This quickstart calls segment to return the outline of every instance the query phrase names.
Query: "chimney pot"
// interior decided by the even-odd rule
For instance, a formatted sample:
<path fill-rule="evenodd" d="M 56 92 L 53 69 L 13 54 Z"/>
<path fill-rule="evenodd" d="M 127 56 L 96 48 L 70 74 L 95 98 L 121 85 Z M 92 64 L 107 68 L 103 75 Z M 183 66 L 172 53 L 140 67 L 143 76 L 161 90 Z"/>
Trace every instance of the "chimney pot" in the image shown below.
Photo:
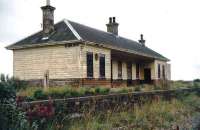
<path fill-rule="evenodd" d="M 111 25 L 112 21 L 112 17 L 109 17 L 109 22 Z"/>
<path fill-rule="evenodd" d="M 118 35 L 118 28 L 119 24 L 117 23 L 116 22 L 116 18 L 114 17 L 109 17 L 109 22 L 110 23 L 106 24 L 107 28 L 107 32 L 114 33 L 112 34 Z"/>
<path fill-rule="evenodd" d="M 141 34 L 141 40 L 143 40 L 143 34 Z"/>
<path fill-rule="evenodd" d="M 142 46 L 145 46 L 145 41 L 143 37 L 143 34 L 140 35 L 141 40 L 140 38 L 139 43 L 141 43 Z"/>
<path fill-rule="evenodd" d="M 113 17 L 113 23 L 116 23 L 116 19 L 117 18 Z"/>

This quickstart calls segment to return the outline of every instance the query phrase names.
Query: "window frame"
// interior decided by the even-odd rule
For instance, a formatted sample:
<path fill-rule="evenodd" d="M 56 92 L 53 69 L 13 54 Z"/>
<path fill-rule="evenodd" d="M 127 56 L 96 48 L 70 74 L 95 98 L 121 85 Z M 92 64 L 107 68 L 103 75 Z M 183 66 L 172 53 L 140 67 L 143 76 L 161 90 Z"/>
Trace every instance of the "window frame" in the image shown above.
<path fill-rule="evenodd" d="M 122 61 L 118 61 L 118 79 L 122 79 Z"/>
<path fill-rule="evenodd" d="M 93 52 L 87 52 L 86 54 L 86 58 L 87 72 L 87 78 L 93 78 L 94 76 L 94 59 Z M 92 63 L 89 63 L 88 59 L 89 60 L 89 56 L 91 56 L 91 59 L 90 59 Z"/>
<path fill-rule="evenodd" d="M 161 66 L 162 65 L 158 64 L 158 79 L 162 78 L 161 77 Z"/>
<path fill-rule="evenodd" d="M 165 65 L 162 65 L 162 76 L 164 80 L 166 77 L 165 72 L 166 74 L 165 69 Z"/>
<path fill-rule="evenodd" d="M 136 67 L 136 79 L 140 79 L 140 66 L 137 62 Z"/>
<path fill-rule="evenodd" d="M 99 54 L 99 77 L 101 78 L 105 78 L 106 76 L 105 70 L 106 68 L 106 59 L 105 54 Z M 103 57 L 103 62 L 102 60 Z M 103 63 L 103 67 L 102 65 Z"/>

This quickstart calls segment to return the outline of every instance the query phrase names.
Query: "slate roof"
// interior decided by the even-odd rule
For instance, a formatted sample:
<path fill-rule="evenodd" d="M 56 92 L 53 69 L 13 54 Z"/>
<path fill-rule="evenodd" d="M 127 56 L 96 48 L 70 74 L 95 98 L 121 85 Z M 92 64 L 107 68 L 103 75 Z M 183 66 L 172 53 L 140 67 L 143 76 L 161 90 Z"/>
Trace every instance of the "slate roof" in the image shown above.
<path fill-rule="evenodd" d="M 166 61 L 170 60 L 160 54 L 145 46 L 146 47 L 143 46 L 139 43 L 135 41 L 119 36 L 113 34 L 89 27 L 69 20 L 62 20 L 62 21 L 56 24 L 55 25 L 55 32 L 50 35 L 49 38 L 44 40 L 43 37 L 42 31 L 39 32 L 30 36 L 11 45 L 6 48 L 9 49 L 16 49 L 16 48 L 25 46 L 30 45 L 32 46 L 40 44 L 41 45 L 47 43 L 62 41 L 72 41 L 74 40 L 87 41 L 95 43 L 104 45 L 109 46 L 125 49 L 132 51 L 138 54 L 143 54 L 150 57 Z"/>

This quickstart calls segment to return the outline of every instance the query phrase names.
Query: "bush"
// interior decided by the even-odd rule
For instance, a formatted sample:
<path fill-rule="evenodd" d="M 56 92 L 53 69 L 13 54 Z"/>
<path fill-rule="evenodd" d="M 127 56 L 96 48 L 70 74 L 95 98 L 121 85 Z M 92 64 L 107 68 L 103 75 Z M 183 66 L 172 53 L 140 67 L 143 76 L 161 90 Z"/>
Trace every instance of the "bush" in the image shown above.
<path fill-rule="evenodd" d="M 8 104 L 16 102 L 15 101 L 16 95 L 15 91 L 16 92 L 14 88 L 10 85 L 2 83 L 1 81 L 0 84 L 0 103 L 4 104 Z"/>
<path fill-rule="evenodd" d="M 135 91 L 141 91 L 141 87 L 140 86 L 136 86 L 135 89 Z"/>
<path fill-rule="evenodd" d="M 95 89 L 93 88 L 84 88 L 86 89 L 82 91 L 85 91 L 85 95 L 88 96 L 95 95 L 96 93 L 96 87 Z"/>
<path fill-rule="evenodd" d="M 200 79 L 197 79 L 193 80 L 193 82 L 199 82 L 200 84 Z"/>
<path fill-rule="evenodd" d="M 128 93 L 129 91 L 129 89 L 127 88 L 120 88 L 118 91 L 118 93 Z"/>
<path fill-rule="evenodd" d="M 51 97 L 54 98 L 63 98 L 68 97 L 72 94 L 70 94 L 70 89 L 66 87 L 50 87 L 52 88 L 47 88 L 49 89 L 45 91 L 45 93 L 46 95 Z"/>
<path fill-rule="evenodd" d="M 37 89 L 34 93 L 34 98 L 37 99 L 47 99 L 47 95 L 45 94 L 43 90 L 39 89 L 38 91 Z"/>
<path fill-rule="evenodd" d="M 15 82 L 16 81 L 12 78 L 9 78 L 7 75 L 6 79 L 4 75 L 1 75 L 0 79 L 0 125 L 0 130 L 23 130 L 28 129 L 29 125 L 28 121 L 26 120 L 25 115 L 18 107 L 17 109 L 16 97 Z"/>
<path fill-rule="evenodd" d="M 27 83 L 26 82 L 13 77 L 9 78 L 8 74 L 6 77 L 3 73 L 2 75 L 1 73 L 0 78 L 1 83 L 2 83 L 8 86 L 12 86 L 16 91 L 17 89 L 17 91 L 21 89 L 25 89 L 27 87 Z"/>
<path fill-rule="evenodd" d="M 72 89 L 71 92 L 71 96 L 74 97 L 84 96 L 84 92 L 83 91 L 79 91 L 75 89 Z"/>
<path fill-rule="evenodd" d="M 98 94 L 105 95 L 109 93 L 110 92 L 110 88 L 99 88 L 94 90 L 97 90 L 95 92 Z"/>

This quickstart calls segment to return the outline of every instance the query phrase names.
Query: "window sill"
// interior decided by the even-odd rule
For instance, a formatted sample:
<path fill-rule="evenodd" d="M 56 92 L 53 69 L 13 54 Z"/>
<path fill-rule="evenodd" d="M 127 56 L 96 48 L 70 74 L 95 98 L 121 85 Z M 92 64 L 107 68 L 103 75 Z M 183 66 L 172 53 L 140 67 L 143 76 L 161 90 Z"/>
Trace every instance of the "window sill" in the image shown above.
<path fill-rule="evenodd" d="M 94 77 L 87 77 L 88 80 L 90 80 L 94 79 Z"/>
<path fill-rule="evenodd" d="M 99 77 L 100 80 L 105 80 L 107 78 L 103 77 Z"/>

